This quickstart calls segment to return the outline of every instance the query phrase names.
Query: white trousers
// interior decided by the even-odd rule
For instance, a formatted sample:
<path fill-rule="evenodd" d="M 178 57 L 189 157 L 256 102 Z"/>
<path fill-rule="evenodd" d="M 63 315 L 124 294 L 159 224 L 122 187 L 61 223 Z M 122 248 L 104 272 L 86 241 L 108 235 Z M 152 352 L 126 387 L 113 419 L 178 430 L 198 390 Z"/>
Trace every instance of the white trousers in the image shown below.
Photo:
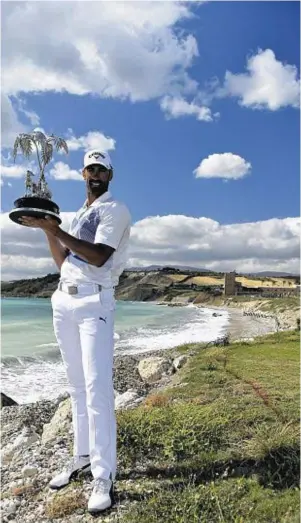
<path fill-rule="evenodd" d="M 74 436 L 74 455 L 90 455 L 92 473 L 94 478 L 115 479 L 116 471 L 116 421 L 114 407 L 113 368 L 114 334 L 114 314 L 115 304 L 114 293 L 112 289 L 104 289 L 100 293 L 90 294 L 83 293 L 71 295 L 57 289 L 52 296 L 53 320 L 54 329 L 67 374 L 72 407 L 72 413 Z"/>

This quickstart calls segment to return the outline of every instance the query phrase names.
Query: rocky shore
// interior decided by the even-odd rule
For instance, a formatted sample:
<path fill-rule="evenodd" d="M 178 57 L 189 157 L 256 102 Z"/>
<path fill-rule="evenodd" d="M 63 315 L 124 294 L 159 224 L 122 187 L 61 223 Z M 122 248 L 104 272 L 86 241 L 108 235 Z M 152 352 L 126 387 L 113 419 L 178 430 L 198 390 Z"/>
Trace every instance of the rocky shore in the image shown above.
<path fill-rule="evenodd" d="M 1 519 L 2 523 L 27 523 L 32 522 L 53 523 L 52 510 L 54 500 L 58 494 L 54 492 L 48 487 L 48 483 L 55 472 L 63 466 L 72 452 L 72 428 L 70 398 L 66 392 L 53 401 L 40 401 L 30 404 L 3 406 L 1 413 L 1 442 L 2 482 Z M 169 383 L 177 370 L 183 366 L 190 355 L 182 356 L 175 350 L 156 352 L 156 356 L 144 353 L 144 355 L 116 357 L 114 372 L 115 410 L 131 409 L 144 402 L 146 397 Z M 81 496 L 83 502 L 70 517 L 55 518 L 56 523 L 85 523 L 93 520 L 92 516 L 86 513 L 86 503 L 92 489 L 92 475 L 80 478 L 81 488 L 74 482 L 65 488 L 61 500 Z M 118 512 L 131 501 L 119 501 L 108 517 L 101 519 L 105 521 L 117 521 Z M 9 405 L 9 398 L 3 396 L 4 404 Z"/>

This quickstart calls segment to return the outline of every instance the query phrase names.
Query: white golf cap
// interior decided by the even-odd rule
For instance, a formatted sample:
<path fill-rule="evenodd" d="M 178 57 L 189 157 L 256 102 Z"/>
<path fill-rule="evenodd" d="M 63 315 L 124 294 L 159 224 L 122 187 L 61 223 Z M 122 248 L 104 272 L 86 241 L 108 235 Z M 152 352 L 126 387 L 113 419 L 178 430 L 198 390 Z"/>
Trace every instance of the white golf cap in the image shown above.
<path fill-rule="evenodd" d="M 111 161 L 109 154 L 107 152 L 103 152 L 97 149 L 95 149 L 87 152 L 84 157 L 84 167 L 86 167 L 90 165 L 97 164 L 105 166 L 108 170 L 112 168 Z"/>

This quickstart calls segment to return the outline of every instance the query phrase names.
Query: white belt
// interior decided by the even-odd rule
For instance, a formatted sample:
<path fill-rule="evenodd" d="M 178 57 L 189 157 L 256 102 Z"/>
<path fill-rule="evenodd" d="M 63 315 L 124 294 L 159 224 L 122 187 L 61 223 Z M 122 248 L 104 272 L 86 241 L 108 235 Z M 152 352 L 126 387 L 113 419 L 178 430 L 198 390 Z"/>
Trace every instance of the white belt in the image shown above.
<path fill-rule="evenodd" d="M 58 287 L 59 290 L 63 292 L 67 293 L 71 295 L 81 294 L 86 295 L 99 293 L 102 289 L 102 286 L 97 284 L 88 284 L 90 283 L 85 284 L 73 285 L 62 282 L 59 282 Z"/>

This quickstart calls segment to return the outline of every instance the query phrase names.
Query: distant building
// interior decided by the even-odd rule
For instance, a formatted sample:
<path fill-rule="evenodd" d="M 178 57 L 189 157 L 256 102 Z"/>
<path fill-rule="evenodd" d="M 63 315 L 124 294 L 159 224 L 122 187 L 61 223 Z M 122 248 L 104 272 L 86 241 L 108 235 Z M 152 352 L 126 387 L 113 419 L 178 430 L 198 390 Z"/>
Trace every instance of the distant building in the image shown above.
<path fill-rule="evenodd" d="M 234 270 L 233 272 L 227 273 L 225 273 L 224 282 L 224 295 L 227 296 L 232 296 L 236 294 L 236 273 Z"/>

